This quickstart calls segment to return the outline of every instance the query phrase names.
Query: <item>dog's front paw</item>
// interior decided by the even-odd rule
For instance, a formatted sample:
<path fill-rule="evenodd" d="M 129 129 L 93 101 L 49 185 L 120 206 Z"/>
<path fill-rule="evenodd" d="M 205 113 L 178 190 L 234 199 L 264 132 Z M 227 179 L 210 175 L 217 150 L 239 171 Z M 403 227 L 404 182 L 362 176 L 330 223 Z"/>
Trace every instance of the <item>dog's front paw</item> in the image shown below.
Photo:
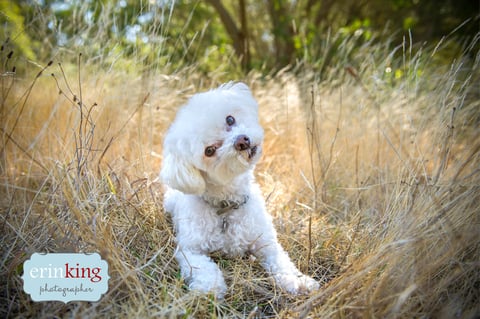
<path fill-rule="evenodd" d="M 312 278 L 303 274 L 299 275 L 291 274 L 279 274 L 274 277 L 278 285 L 283 289 L 289 293 L 295 295 L 302 294 L 306 294 L 320 288 L 320 284 Z"/>
<path fill-rule="evenodd" d="M 203 277 L 198 275 L 196 278 L 190 280 L 189 285 L 188 284 L 190 290 L 196 291 L 204 294 L 213 293 L 217 299 L 223 299 L 227 290 L 226 283 L 222 277 L 214 277 L 212 278 L 208 276 Z"/>

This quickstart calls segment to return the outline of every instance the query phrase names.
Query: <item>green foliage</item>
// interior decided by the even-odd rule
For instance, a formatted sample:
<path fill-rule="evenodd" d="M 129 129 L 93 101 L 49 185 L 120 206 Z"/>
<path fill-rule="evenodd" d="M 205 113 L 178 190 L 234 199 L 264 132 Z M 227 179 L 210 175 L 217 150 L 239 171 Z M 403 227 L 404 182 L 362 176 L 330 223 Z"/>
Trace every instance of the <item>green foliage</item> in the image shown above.
<path fill-rule="evenodd" d="M 372 39 L 372 32 L 370 29 L 371 24 L 371 20 L 367 18 L 367 19 L 362 20 L 358 19 L 355 20 L 350 24 L 344 27 L 340 28 L 340 33 L 347 35 L 353 35 L 359 37 L 361 36 L 365 41 Z"/>
<path fill-rule="evenodd" d="M 25 28 L 24 22 L 25 18 L 22 14 L 20 6 L 13 1 L 5 0 L 0 0 L 0 23 L 4 29 L 2 36 L 10 39 L 17 51 L 26 58 L 34 61 L 36 57 L 33 50 L 34 42 L 30 38 L 28 32 Z"/>
<path fill-rule="evenodd" d="M 351 64 L 352 55 L 363 46 L 373 43 L 388 43 L 390 51 L 403 43 L 406 36 L 415 43 L 427 41 L 436 42 L 444 36 L 457 37 L 461 41 L 467 42 L 477 33 L 479 16 L 471 16 L 477 7 L 474 1 L 459 0 L 462 5 L 454 5 L 449 2 L 406 0 L 376 0 L 306 1 L 268 0 L 261 2 L 251 0 L 239 1 L 197 1 L 193 0 L 173 1 L 169 0 L 159 1 L 112 0 L 92 1 L 55 1 L 47 0 L 36 2 L 22 0 L 15 2 L 0 0 L 1 21 L 6 27 L 5 37 L 10 36 L 20 54 L 31 60 L 49 61 L 53 57 L 74 61 L 79 51 L 103 68 L 119 67 L 130 72 L 149 72 L 153 70 L 170 73 L 192 66 L 202 73 L 228 74 L 236 76 L 254 69 L 270 74 L 287 66 L 292 67 L 302 66 L 311 68 L 323 77 L 329 67 Z M 355 44 L 347 55 L 338 56 L 347 42 Z M 401 77 L 403 72 L 396 68 L 390 76 Z M 243 21 L 239 12 L 247 12 Z M 451 50 L 452 56 L 461 52 Z M 221 19 L 221 7 L 225 13 Z M 244 42 L 242 46 L 238 46 L 238 41 Z M 226 24 L 230 22 L 230 31 Z"/>

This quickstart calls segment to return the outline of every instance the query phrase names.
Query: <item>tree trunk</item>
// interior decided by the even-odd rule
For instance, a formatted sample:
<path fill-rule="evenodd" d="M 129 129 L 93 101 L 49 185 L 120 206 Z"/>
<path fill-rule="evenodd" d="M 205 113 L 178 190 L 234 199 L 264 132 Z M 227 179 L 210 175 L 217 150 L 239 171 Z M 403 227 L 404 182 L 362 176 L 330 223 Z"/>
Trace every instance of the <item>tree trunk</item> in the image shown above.
<path fill-rule="evenodd" d="M 242 67 L 244 70 L 248 70 L 250 63 L 250 56 L 248 38 L 247 20 L 246 13 L 246 5 L 244 0 L 239 0 L 240 9 L 241 29 L 238 28 L 234 20 L 228 11 L 225 7 L 220 0 L 207 0 L 216 10 L 226 30 L 232 41 L 235 52 L 241 62 Z"/>
<path fill-rule="evenodd" d="M 294 62 L 295 58 L 294 34 L 291 16 L 285 6 L 285 1 L 279 0 L 266 0 L 272 26 L 272 33 L 274 37 L 276 63 L 277 67 L 283 67 Z"/>

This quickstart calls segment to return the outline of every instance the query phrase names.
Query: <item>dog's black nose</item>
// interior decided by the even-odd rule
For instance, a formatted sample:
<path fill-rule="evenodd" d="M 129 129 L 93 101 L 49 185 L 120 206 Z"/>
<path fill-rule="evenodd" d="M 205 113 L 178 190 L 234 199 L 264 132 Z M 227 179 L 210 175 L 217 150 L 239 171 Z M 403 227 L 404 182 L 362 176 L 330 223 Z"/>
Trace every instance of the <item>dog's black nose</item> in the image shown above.
<path fill-rule="evenodd" d="M 237 151 L 242 151 L 246 150 L 250 148 L 250 140 L 248 136 L 244 135 L 240 135 L 238 136 L 237 136 L 235 141 L 234 146 Z"/>

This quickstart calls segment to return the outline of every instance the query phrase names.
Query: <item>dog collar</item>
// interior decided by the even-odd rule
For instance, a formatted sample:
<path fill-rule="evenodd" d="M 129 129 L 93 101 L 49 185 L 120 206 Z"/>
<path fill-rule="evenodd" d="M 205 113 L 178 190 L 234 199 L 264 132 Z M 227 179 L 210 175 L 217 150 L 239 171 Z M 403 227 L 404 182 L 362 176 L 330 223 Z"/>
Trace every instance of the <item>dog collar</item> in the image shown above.
<path fill-rule="evenodd" d="M 238 209 L 243 205 L 247 203 L 249 199 L 249 195 L 243 195 L 235 199 L 220 199 L 222 200 L 216 198 L 210 197 L 204 195 L 202 198 L 206 203 L 213 207 L 217 209 L 216 213 L 222 220 L 222 226 L 221 224 L 222 233 L 225 233 L 229 225 L 228 220 L 228 214 L 230 210 Z"/>
<path fill-rule="evenodd" d="M 248 199 L 249 199 L 247 195 L 244 195 L 242 199 L 243 200 L 237 201 L 239 200 L 224 200 L 220 201 L 219 206 L 217 211 L 217 215 L 222 215 L 229 211 L 233 209 L 237 209 L 241 206 L 247 203 Z"/>
<path fill-rule="evenodd" d="M 217 215 L 222 215 L 233 209 L 237 209 L 248 202 L 249 198 L 249 196 L 247 195 L 243 195 L 236 199 L 222 199 L 220 200 L 218 199 L 205 196 L 202 196 L 202 199 L 211 206 L 217 209 Z"/>

